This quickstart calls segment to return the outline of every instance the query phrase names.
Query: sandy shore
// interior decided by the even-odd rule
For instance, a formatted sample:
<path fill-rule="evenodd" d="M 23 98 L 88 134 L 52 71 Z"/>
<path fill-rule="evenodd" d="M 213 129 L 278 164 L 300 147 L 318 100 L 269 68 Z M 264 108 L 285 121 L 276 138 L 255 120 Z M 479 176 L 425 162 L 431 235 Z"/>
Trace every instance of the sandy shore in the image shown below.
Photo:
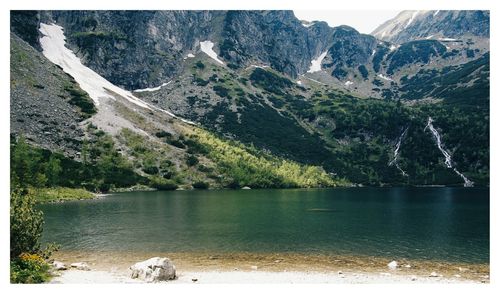
<path fill-rule="evenodd" d="M 326 256 L 322 255 L 243 253 L 231 254 L 189 253 L 157 253 L 95 252 L 91 253 L 73 252 L 58 252 L 53 256 L 56 260 L 61 261 L 68 265 L 74 262 L 86 262 L 92 270 L 86 271 L 72 269 L 57 272 L 60 276 L 53 278 L 51 283 L 140 283 L 140 281 L 129 278 L 129 266 L 137 262 L 156 256 L 169 257 L 175 265 L 177 270 L 177 279 L 167 283 L 320 283 L 349 284 L 384 283 L 489 283 L 489 265 L 483 264 L 448 263 L 432 261 L 398 260 L 398 269 L 390 270 L 387 265 L 391 260 L 383 258 L 351 256 Z M 435 277 L 430 277 L 432 272 L 436 273 Z"/>
<path fill-rule="evenodd" d="M 359 273 L 355 272 L 331 273 L 309 272 L 277 272 L 257 271 L 212 271 L 190 272 L 178 273 L 178 279 L 161 283 L 200 283 L 204 284 L 253 283 L 265 284 L 270 283 L 286 283 L 290 284 L 297 283 L 303 284 L 308 283 L 354 284 L 393 283 L 481 283 L 478 281 L 456 278 L 432 277 L 424 276 L 393 274 L 385 272 L 375 273 Z M 140 280 L 128 278 L 127 273 L 123 273 L 107 271 L 84 271 L 73 269 L 61 272 L 61 276 L 54 278 L 51 283 L 75 284 L 130 283 L 141 283 Z"/>

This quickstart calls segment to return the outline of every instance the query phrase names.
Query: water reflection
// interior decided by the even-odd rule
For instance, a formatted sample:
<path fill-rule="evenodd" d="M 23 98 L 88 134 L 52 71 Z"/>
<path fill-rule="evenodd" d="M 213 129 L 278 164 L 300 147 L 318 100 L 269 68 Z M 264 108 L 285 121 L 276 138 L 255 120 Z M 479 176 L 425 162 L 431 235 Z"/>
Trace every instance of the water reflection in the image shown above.
<path fill-rule="evenodd" d="M 365 255 L 481 262 L 489 260 L 489 189 L 471 188 L 357 188 L 355 189 L 201 191 L 147 192 L 121 193 L 97 200 L 42 205 L 46 218 L 44 241 L 56 241 L 67 250 L 108 250 L 185 252 L 190 251 L 241 252 L 317 252 L 329 254 L 361 254 Z"/>

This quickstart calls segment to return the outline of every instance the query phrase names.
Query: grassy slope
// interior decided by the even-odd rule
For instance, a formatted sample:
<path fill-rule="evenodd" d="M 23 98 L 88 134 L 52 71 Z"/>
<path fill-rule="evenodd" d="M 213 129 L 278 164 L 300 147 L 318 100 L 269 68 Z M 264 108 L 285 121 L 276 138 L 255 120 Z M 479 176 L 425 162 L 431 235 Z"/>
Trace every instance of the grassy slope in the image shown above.
<path fill-rule="evenodd" d="M 44 188 L 35 190 L 34 194 L 36 195 L 36 201 L 39 203 L 54 202 L 74 200 L 93 199 L 96 197 L 93 193 L 88 192 L 87 190 L 82 189 L 59 187 L 55 187 L 51 188 Z"/>

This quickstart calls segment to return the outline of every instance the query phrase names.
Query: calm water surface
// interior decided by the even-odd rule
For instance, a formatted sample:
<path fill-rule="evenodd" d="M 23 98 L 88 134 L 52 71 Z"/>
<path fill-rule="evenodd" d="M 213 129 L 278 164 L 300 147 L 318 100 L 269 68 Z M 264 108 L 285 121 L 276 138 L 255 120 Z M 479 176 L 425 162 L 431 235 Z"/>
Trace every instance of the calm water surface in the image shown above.
<path fill-rule="evenodd" d="M 58 242 L 64 250 L 107 251 L 202 252 L 286 252 L 377 256 L 393 258 L 406 258 L 489 263 L 489 188 L 348 188 L 343 189 L 291 190 L 243 190 L 197 191 L 133 192 L 110 195 L 103 199 L 40 205 L 45 214 L 44 242 Z"/>

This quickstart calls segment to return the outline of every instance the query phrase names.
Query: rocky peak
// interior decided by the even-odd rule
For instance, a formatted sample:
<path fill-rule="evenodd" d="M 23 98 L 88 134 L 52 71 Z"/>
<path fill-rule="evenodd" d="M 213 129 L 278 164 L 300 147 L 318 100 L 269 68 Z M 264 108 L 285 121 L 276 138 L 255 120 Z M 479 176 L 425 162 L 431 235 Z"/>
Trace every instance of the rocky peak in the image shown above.
<path fill-rule="evenodd" d="M 394 18 L 384 23 L 374 30 L 371 34 L 379 39 L 396 43 L 402 43 L 414 40 L 423 39 L 454 38 L 460 39 L 469 36 L 484 38 L 489 38 L 489 11 L 451 10 L 431 10 L 427 11 L 423 10 L 410 10 L 408 11 L 403 11 Z"/>

